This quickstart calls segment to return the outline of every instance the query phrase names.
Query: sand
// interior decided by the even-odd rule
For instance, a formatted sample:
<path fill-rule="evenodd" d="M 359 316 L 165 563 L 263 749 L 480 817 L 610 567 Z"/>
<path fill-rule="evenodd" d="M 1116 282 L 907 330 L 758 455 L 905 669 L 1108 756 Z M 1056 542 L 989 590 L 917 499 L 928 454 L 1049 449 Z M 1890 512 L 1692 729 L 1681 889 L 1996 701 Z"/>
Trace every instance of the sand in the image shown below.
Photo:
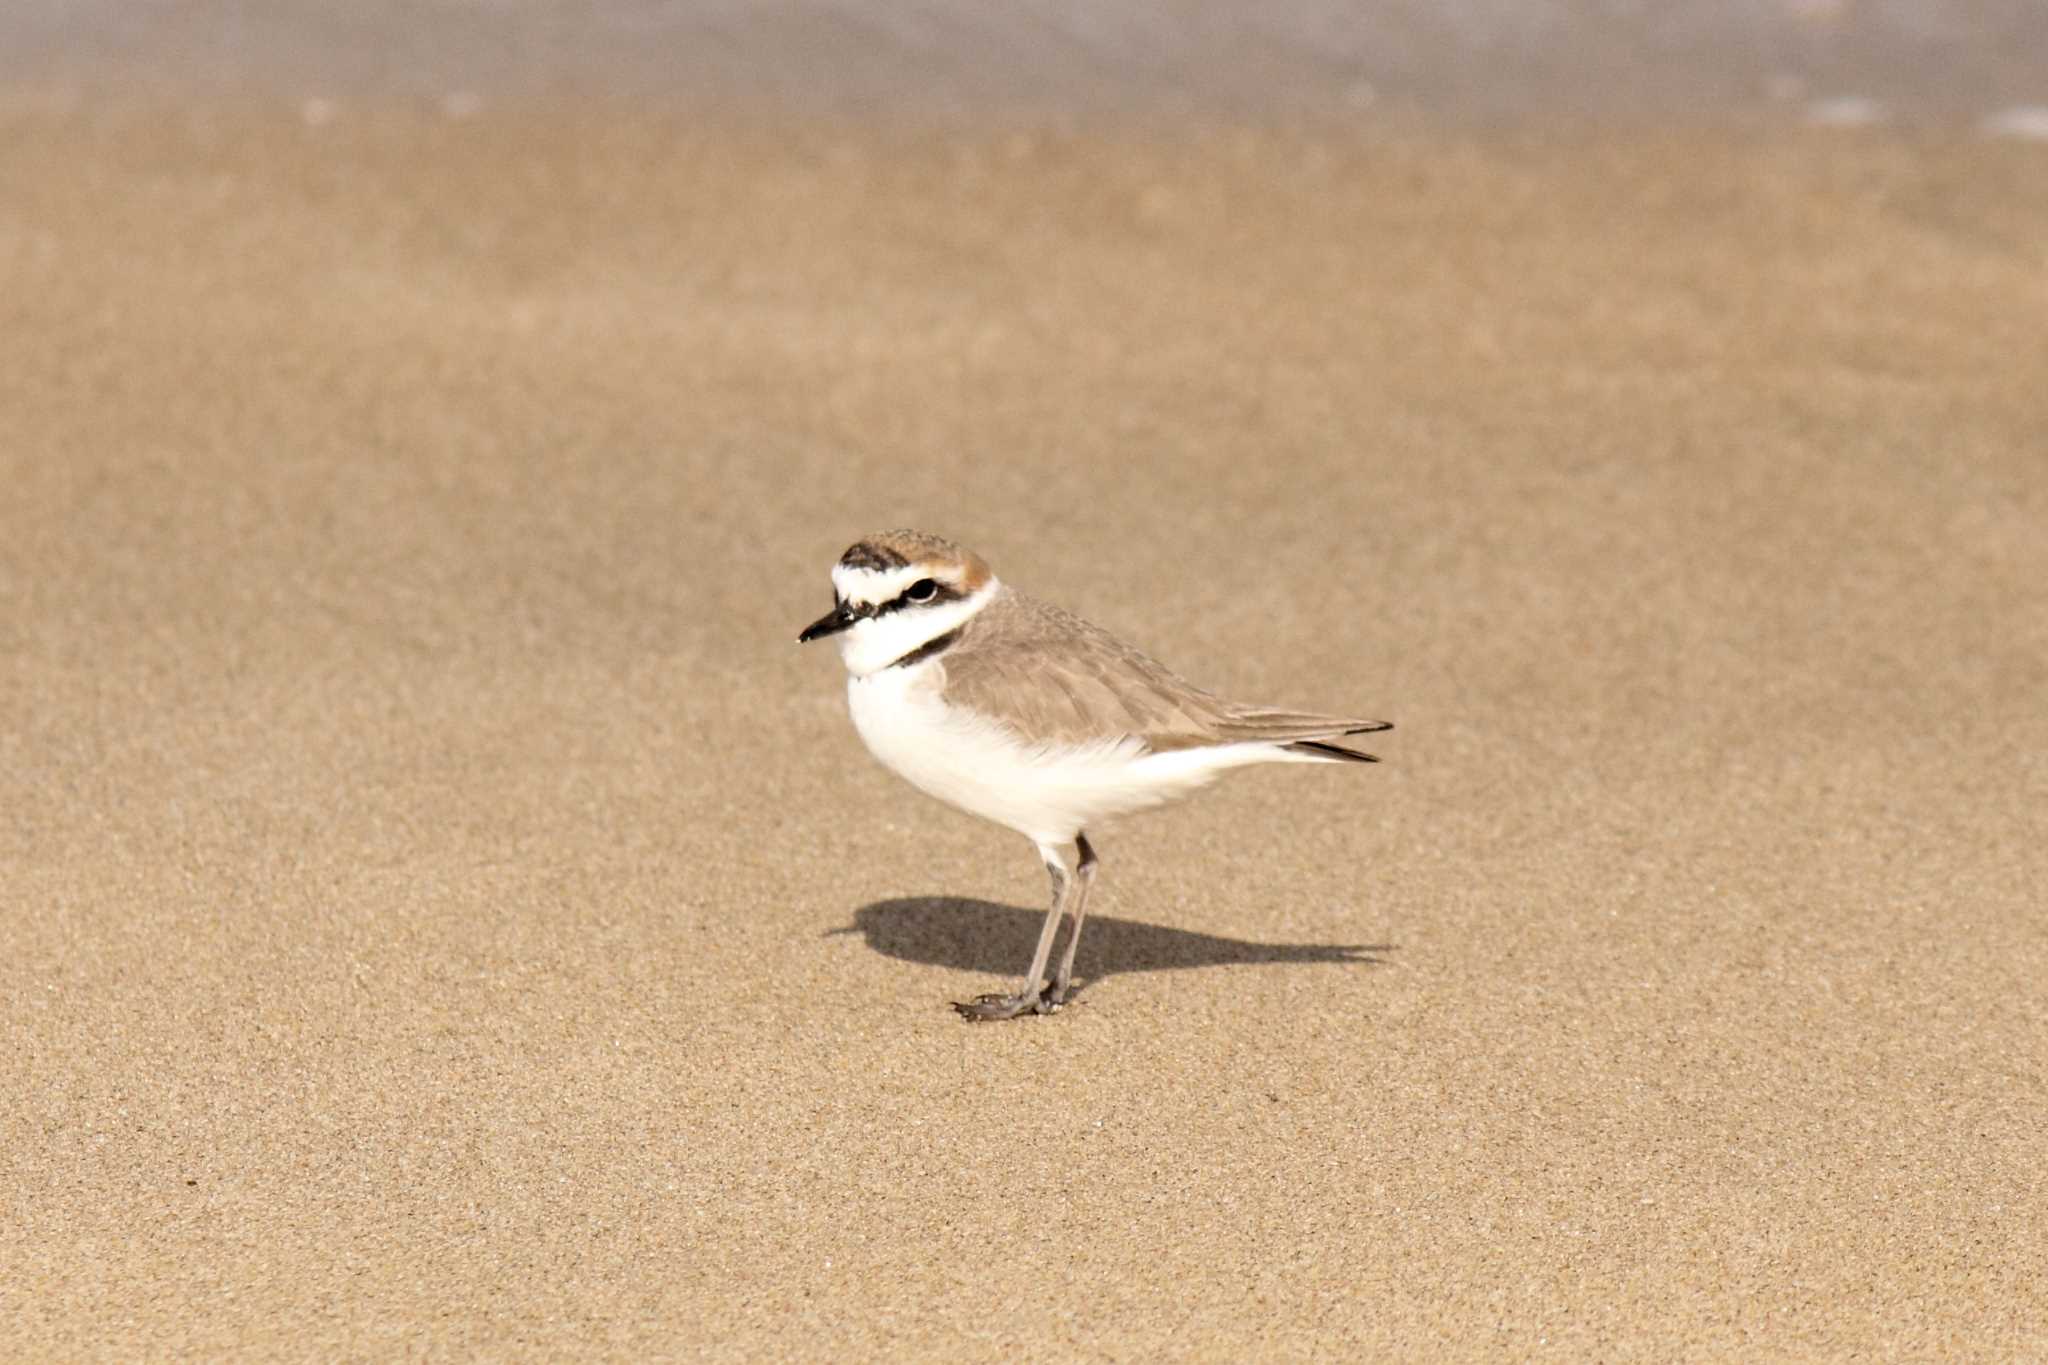
<path fill-rule="evenodd" d="M 0 1317 L 10 1358 L 78 1358 L 2017 1359 L 2046 1353 L 2048 635 L 2048 151 L 1896 134 L 1256 130 L 755 128 L 592 104 L 327 110 L 226 98 L 171 108 L 15 100 L 0 123 L 0 1172 Z M 947 1007 L 1024 965 L 1045 885 L 1025 842 L 923 799 L 867 759 L 847 721 L 837 658 L 792 640 L 829 602 L 828 563 L 861 532 L 932 528 L 1226 693 L 1394 719 L 1378 769 L 1266 769 L 1107 832 L 1079 1002 L 1054 1017 L 974 1027 Z"/>

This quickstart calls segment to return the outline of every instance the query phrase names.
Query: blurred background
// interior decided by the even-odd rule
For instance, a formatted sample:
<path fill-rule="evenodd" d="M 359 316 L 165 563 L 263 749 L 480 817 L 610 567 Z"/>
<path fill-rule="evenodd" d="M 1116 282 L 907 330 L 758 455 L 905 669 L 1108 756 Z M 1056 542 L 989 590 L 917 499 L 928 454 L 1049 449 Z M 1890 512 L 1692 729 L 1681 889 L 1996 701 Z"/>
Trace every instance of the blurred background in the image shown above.
<path fill-rule="evenodd" d="M 734 113 L 928 117 L 980 113 L 1187 112 L 1352 117 L 1375 105 L 1457 119 L 1510 119 L 1538 115 L 1812 119 L 1824 122 L 2013 123 L 2040 130 L 2048 87 L 2048 11 L 2031 0 L 1479 0 L 1242 4 L 1205 0 L 1099 5 L 1076 0 L 746 3 L 742 0 L 447 0 L 418 4 L 219 3 L 167 0 L 19 0 L 0 13 L 0 78 L 113 89 L 236 87 L 318 99 L 413 97 L 471 111 L 478 102 L 564 89 Z"/>

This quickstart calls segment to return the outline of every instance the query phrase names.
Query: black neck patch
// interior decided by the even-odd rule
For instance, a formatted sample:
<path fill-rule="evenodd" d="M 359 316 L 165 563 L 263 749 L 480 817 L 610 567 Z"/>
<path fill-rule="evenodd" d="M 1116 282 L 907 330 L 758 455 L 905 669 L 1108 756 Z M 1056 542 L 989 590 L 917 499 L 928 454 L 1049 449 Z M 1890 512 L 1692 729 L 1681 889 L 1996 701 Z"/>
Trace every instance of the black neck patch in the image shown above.
<path fill-rule="evenodd" d="M 887 667 L 891 668 L 912 666 L 927 660 L 951 647 L 959 638 L 963 628 L 957 627 L 930 640 L 892 661 Z"/>

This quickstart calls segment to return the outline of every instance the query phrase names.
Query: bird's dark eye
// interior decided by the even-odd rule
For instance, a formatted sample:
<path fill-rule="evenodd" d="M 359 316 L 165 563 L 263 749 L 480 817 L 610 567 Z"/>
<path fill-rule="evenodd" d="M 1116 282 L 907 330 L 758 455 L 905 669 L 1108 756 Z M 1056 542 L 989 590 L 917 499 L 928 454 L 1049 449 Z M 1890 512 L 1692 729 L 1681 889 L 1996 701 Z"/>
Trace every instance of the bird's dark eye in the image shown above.
<path fill-rule="evenodd" d="M 909 587 L 905 594 L 909 601 L 921 603 L 930 601 L 937 595 L 938 587 L 934 580 L 927 578 L 918 580 Z"/>

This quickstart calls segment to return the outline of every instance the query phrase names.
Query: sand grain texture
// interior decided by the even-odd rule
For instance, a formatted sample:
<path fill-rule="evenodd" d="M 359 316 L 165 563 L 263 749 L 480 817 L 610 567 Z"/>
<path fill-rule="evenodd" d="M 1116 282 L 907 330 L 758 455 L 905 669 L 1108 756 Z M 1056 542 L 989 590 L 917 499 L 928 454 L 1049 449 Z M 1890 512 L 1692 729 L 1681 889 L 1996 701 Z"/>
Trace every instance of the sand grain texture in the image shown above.
<path fill-rule="evenodd" d="M 721 129 L 587 108 L 337 118 L 230 103 L 177 111 L 12 109 L 0 146 L 0 953 L 0 1317 L 14 1357 L 1305 1358 L 2018 1358 L 2048 1351 L 2042 810 L 2048 805 L 2048 160 L 2038 148 L 1637 133 L 1564 141 L 1232 132 L 931 135 Z M 1080 1003 L 1055 1018 L 975 1028 L 944 1007 L 1023 963 L 1044 888 L 1023 842 L 927 803 L 868 761 L 845 718 L 838 661 L 791 639 L 827 602 L 826 565 L 859 532 L 924 525 L 1230 695 L 1394 718 L 1377 770 L 1266 770 L 1108 834 Z"/>

